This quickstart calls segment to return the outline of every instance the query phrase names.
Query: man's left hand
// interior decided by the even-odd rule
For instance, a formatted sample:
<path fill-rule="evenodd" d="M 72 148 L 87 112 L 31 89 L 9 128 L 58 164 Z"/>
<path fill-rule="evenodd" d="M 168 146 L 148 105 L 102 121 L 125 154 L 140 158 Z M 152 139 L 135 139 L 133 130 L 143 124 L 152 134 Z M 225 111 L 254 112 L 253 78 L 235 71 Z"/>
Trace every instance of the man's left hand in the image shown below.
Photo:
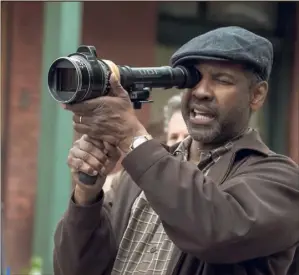
<path fill-rule="evenodd" d="M 87 134 L 89 137 L 102 140 L 119 147 L 121 150 L 126 151 L 131 143 L 133 137 L 135 136 L 148 134 L 144 127 L 137 118 L 128 94 L 121 85 L 113 73 L 110 78 L 110 82 L 111 88 L 108 96 L 104 96 L 74 104 L 63 105 L 65 109 L 72 111 L 74 114 L 73 118 L 75 131 L 83 134 Z"/>

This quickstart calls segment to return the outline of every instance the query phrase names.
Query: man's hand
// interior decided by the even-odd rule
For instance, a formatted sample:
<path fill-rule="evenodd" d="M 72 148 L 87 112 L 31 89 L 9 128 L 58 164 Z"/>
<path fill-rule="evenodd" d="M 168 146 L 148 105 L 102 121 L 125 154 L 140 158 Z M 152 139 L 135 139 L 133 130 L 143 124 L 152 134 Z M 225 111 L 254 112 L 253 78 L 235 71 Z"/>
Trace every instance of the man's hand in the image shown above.
<path fill-rule="evenodd" d="M 94 99 L 71 105 L 64 105 L 64 108 L 73 112 L 74 129 L 80 133 L 86 134 L 93 139 L 102 140 L 119 147 L 122 151 L 126 151 L 131 143 L 134 136 L 142 135 L 146 135 L 147 132 L 136 116 L 129 97 L 127 93 L 113 74 L 112 73 L 110 80 L 111 89 L 108 96 L 99 97 Z"/>
<path fill-rule="evenodd" d="M 80 139 L 76 141 L 70 151 L 68 158 L 68 164 L 71 169 L 73 178 L 75 182 L 75 201 L 80 204 L 87 204 L 93 202 L 99 194 L 105 182 L 106 177 L 114 168 L 121 155 L 119 150 L 114 146 L 110 145 L 109 143 L 91 139 L 87 135 L 83 135 Z M 83 172 L 89 175 L 96 176 L 97 174 L 98 178 L 94 185 L 86 185 L 80 182 L 78 174 L 79 172 Z"/>

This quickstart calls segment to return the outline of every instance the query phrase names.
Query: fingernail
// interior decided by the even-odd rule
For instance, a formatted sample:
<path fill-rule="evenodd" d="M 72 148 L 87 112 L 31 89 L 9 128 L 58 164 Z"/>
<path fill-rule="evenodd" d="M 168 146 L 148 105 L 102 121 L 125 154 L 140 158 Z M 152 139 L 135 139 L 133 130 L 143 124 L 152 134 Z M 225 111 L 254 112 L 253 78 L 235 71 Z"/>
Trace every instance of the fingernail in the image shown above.
<path fill-rule="evenodd" d="M 100 173 L 102 173 L 100 174 L 104 176 L 106 171 L 107 170 L 103 167 L 102 166 Z"/>
<path fill-rule="evenodd" d="M 94 170 L 92 174 L 95 176 L 99 173 L 98 172 Z"/>

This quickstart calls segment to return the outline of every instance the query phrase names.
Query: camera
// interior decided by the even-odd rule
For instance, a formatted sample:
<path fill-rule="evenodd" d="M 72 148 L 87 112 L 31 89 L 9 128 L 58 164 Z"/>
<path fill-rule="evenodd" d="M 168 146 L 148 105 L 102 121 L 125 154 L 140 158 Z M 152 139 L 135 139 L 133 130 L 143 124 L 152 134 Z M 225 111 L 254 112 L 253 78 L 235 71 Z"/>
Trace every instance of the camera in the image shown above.
<path fill-rule="evenodd" d="M 140 109 L 143 103 L 152 102 L 149 100 L 151 88 L 163 88 L 168 89 L 174 87 L 180 89 L 191 88 L 195 86 L 200 79 L 200 75 L 194 66 L 179 66 L 173 67 L 169 66 L 155 67 L 140 67 L 120 66 L 109 60 L 98 59 L 95 46 L 81 46 L 78 48 L 76 52 L 65 57 L 61 57 L 55 60 L 50 67 L 48 74 L 48 88 L 51 95 L 57 102 L 68 104 L 73 104 L 97 97 L 104 96 L 109 94 L 109 80 L 111 73 L 114 73 L 124 88 L 128 93 L 135 109 Z"/>
<path fill-rule="evenodd" d="M 123 88 L 127 91 L 135 109 L 140 109 L 143 103 L 153 102 L 149 100 L 151 88 L 163 88 L 168 89 L 174 87 L 179 89 L 192 88 L 200 81 L 200 75 L 194 66 L 179 66 L 173 67 L 169 66 L 155 67 L 140 67 L 120 66 L 109 60 L 98 59 L 95 46 L 80 46 L 75 53 L 71 54 L 66 57 L 61 57 L 55 60 L 50 67 L 48 74 L 48 88 L 51 95 L 57 102 L 68 104 L 75 104 L 90 99 L 103 96 L 108 95 L 110 87 L 109 81 L 111 73 L 115 74 Z M 89 185 L 95 184 L 97 176 L 90 176 L 79 171 L 79 180 L 83 183 Z"/>

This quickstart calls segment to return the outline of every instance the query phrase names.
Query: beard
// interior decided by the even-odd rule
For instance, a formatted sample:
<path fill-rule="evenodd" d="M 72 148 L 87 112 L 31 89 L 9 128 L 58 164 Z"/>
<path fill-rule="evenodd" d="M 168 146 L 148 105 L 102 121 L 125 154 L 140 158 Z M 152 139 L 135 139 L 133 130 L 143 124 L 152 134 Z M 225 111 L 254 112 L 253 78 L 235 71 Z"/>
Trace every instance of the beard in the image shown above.
<path fill-rule="evenodd" d="M 215 121 L 209 125 L 192 125 L 188 120 L 187 125 L 187 126 L 190 136 L 195 140 L 199 142 L 204 144 L 208 144 L 213 143 L 217 141 L 221 135 L 221 125 L 215 118 Z"/>
<path fill-rule="evenodd" d="M 206 145 L 217 145 L 225 143 L 233 138 L 238 136 L 248 128 L 251 114 L 250 101 L 250 93 L 239 93 L 232 101 L 227 101 L 227 105 L 218 105 L 216 100 L 204 100 L 194 96 L 189 92 L 184 95 L 181 108 L 184 119 L 190 135 L 194 140 Z M 200 124 L 193 123 L 194 119 L 191 119 L 192 115 L 192 109 L 200 109 L 211 115 L 215 118 L 209 122 L 204 122 Z"/>
<path fill-rule="evenodd" d="M 227 112 L 221 112 L 217 114 L 217 115 L 211 123 L 206 125 L 200 125 L 192 124 L 189 119 L 189 115 L 185 119 L 186 124 L 190 135 L 194 140 L 206 145 L 211 144 L 220 144 L 224 143 L 237 136 L 241 133 L 249 126 L 250 116 L 250 108 L 238 105 L 241 107 L 236 107 L 232 108 Z"/>

